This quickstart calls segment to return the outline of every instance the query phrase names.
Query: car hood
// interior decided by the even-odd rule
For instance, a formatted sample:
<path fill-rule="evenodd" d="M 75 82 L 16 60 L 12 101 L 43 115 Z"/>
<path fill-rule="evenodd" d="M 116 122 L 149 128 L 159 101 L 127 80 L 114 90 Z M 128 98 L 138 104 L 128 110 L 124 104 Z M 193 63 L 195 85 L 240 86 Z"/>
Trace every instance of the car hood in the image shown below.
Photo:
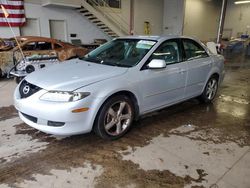
<path fill-rule="evenodd" d="M 107 79 L 124 74 L 128 68 L 118 67 L 106 65 L 91 63 L 77 59 L 66 61 L 62 63 L 45 68 L 34 72 L 28 75 L 25 79 L 30 83 L 38 86 L 44 89 L 49 90 L 73 91 L 79 88 Z"/>

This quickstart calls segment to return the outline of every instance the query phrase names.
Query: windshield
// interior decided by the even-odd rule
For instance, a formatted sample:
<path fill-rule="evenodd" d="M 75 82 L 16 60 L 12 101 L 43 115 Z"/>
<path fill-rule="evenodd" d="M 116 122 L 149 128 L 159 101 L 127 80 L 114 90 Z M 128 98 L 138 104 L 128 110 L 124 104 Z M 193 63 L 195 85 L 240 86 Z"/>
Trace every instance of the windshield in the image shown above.
<path fill-rule="evenodd" d="M 91 62 L 98 63 L 115 66 L 126 67 L 132 67 L 136 65 L 147 53 L 154 45 L 156 41 L 149 40 L 133 39 L 116 39 L 105 44 L 93 51 L 81 59 L 87 61 Z"/>

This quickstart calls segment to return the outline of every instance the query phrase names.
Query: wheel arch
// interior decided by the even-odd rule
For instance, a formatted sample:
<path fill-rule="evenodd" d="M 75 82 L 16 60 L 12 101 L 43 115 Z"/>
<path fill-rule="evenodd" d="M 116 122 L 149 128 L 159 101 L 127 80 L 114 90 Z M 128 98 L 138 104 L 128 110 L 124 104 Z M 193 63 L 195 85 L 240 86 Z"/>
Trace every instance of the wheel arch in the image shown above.
<path fill-rule="evenodd" d="M 204 85 L 202 91 L 203 92 L 209 79 L 212 77 L 216 77 L 218 82 L 219 82 L 220 78 L 220 74 L 216 71 L 212 71 L 214 72 L 210 73 L 206 80 Z"/>
<path fill-rule="evenodd" d="M 217 85 L 218 83 L 220 78 L 220 74 L 216 72 L 215 72 L 211 74 L 210 75 L 207 80 L 206 83 L 203 88 L 201 95 L 198 96 L 198 98 L 201 102 L 206 103 L 207 103 L 211 102 L 214 98 L 216 94 L 218 87 L 215 92 L 215 93 L 211 99 L 209 99 L 204 95 L 207 95 L 203 93 L 206 92 L 206 88 L 208 83 L 211 78 L 216 79 L 217 81 Z"/>
<path fill-rule="evenodd" d="M 106 102 L 111 98 L 118 95 L 124 95 L 128 97 L 132 102 L 134 108 L 135 114 L 135 119 L 136 121 L 139 117 L 139 107 L 138 100 L 136 96 L 133 92 L 126 90 L 119 90 L 121 91 L 117 91 L 113 93 L 106 98 L 105 99 L 100 106 L 95 116 L 94 124 L 95 122 L 97 117 L 100 112 L 101 109 L 105 103 Z"/>
<path fill-rule="evenodd" d="M 219 81 L 220 77 L 219 73 L 216 72 L 212 74 L 211 75 L 209 78 L 214 77 L 218 80 L 216 81 Z"/>

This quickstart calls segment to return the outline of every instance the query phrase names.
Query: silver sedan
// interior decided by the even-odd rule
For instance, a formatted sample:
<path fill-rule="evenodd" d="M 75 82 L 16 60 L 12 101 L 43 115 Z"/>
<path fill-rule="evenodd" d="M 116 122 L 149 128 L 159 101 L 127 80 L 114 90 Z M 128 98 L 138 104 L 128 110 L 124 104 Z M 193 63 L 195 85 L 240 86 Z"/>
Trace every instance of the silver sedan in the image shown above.
<path fill-rule="evenodd" d="M 124 135 L 129 129 L 135 119 L 144 114 L 155 111 L 192 98 L 197 97 L 204 102 L 211 102 L 215 97 L 219 85 L 223 79 L 224 75 L 224 58 L 211 52 L 200 42 L 194 39 L 187 37 L 168 36 L 164 37 L 152 36 L 130 36 L 115 39 L 103 45 L 90 53 L 81 59 L 73 59 L 61 64 L 52 66 L 35 72 L 27 76 L 17 87 L 14 94 L 15 106 L 22 120 L 29 125 L 37 129 L 50 134 L 63 135 L 70 135 L 86 133 L 94 130 L 94 132 L 103 138 L 108 139 L 117 139 Z"/>

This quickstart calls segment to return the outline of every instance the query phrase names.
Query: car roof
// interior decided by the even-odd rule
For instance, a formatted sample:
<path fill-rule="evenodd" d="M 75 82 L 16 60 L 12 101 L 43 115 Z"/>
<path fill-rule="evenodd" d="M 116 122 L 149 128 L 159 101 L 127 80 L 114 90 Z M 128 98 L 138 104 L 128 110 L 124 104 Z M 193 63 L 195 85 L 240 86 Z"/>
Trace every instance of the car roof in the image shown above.
<path fill-rule="evenodd" d="M 65 42 L 52 38 L 43 37 L 37 36 L 21 36 L 17 37 L 17 39 L 18 41 L 22 41 L 22 44 L 27 44 L 29 42 L 47 42 L 58 43 L 66 47 L 76 47 L 72 44 L 67 42 Z"/>
<path fill-rule="evenodd" d="M 58 41 L 58 40 L 50 38 L 37 36 L 19 36 L 18 35 L 17 40 L 24 41 L 48 41 L 49 42 L 54 41 Z"/>
<path fill-rule="evenodd" d="M 149 35 L 130 35 L 132 36 L 119 37 L 117 38 L 126 39 L 137 39 L 150 40 L 161 41 L 169 39 L 180 38 L 186 38 L 191 39 L 196 41 L 200 41 L 192 37 L 177 35 L 165 35 L 159 36 L 161 35 L 154 35 L 156 36 L 152 35 L 153 36 Z"/>

